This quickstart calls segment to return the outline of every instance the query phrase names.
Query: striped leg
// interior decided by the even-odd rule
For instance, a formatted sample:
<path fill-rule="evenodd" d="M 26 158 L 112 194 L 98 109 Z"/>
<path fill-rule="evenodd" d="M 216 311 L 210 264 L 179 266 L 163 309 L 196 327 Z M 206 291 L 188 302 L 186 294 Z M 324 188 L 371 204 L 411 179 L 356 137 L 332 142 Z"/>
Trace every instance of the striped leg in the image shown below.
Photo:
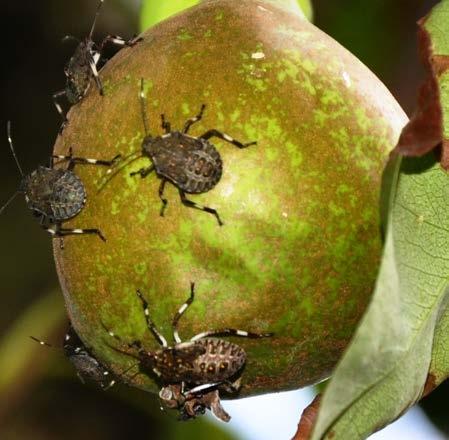
<path fill-rule="evenodd" d="M 215 129 L 211 129 L 199 137 L 202 139 L 209 139 L 212 137 L 217 137 L 221 139 L 234 145 L 239 148 L 245 148 L 249 146 L 257 144 L 257 142 L 255 141 L 246 143 L 242 143 L 239 141 L 226 134 L 219 131 Z"/>
<path fill-rule="evenodd" d="M 109 43 L 110 44 L 120 47 L 129 46 L 131 47 L 143 40 L 141 37 L 135 38 L 130 39 L 132 40 L 126 40 L 119 36 L 113 35 L 107 35 L 103 40 L 100 47 L 100 51 L 102 52 L 104 48 L 105 45 Z"/>
<path fill-rule="evenodd" d="M 66 92 L 64 89 L 53 94 L 52 97 L 55 106 L 62 119 L 62 124 L 60 129 L 60 133 L 61 132 L 67 123 L 68 121 L 65 113 L 60 102 L 60 101 L 62 97 L 66 97 Z"/>
<path fill-rule="evenodd" d="M 94 234 L 98 235 L 98 236 L 102 241 L 106 242 L 106 238 L 103 235 L 99 229 L 92 228 L 90 229 L 82 229 L 72 228 L 74 229 L 66 228 L 61 228 L 61 224 L 57 223 L 51 226 L 42 226 L 44 230 L 51 234 L 53 237 L 57 237 L 61 238 L 60 247 L 64 250 L 64 241 L 61 239 L 65 236 L 70 235 Z"/>
<path fill-rule="evenodd" d="M 204 105 L 206 104 L 202 104 L 200 111 L 197 115 L 193 117 L 188 119 L 185 124 L 183 129 L 183 133 L 187 134 L 191 126 L 195 123 L 201 120 L 206 106 Z"/>
<path fill-rule="evenodd" d="M 166 340 L 163 336 L 157 329 L 155 325 L 152 321 L 149 313 L 148 304 L 139 290 L 136 291 L 137 295 L 140 299 L 141 300 L 147 326 L 150 331 L 151 331 L 155 338 L 162 347 L 168 347 L 167 341 Z"/>
<path fill-rule="evenodd" d="M 217 220 L 219 225 L 222 226 L 223 224 L 220 217 L 218 213 L 215 209 L 200 205 L 188 199 L 187 198 L 184 191 L 180 189 L 178 189 L 181 200 L 181 201 L 185 206 L 207 212 L 215 216 Z"/>
<path fill-rule="evenodd" d="M 176 343 L 180 343 L 182 342 L 180 337 L 179 336 L 178 332 L 178 328 L 177 328 L 179 320 L 183 314 L 192 303 L 194 299 L 194 288 L 195 284 L 191 281 L 190 287 L 191 289 L 190 296 L 187 300 L 179 309 L 175 315 L 172 322 L 173 336 Z"/>
<path fill-rule="evenodd" d="M 97 64 L 100 58 L 100 53 L 96 52 L 92 52 L 90 55 L 89 60 L 89 65 L 91 70 L 98 89 L 101 96 L 103 96 L 104 92 L 101 80 L 99 76 L 97 68 Z"/>
<path fill-rule="evenodd" d="M 191 338 L 190 341 L 191 342 L 197 341 L 206 337 L 235 336 L 251 338 L 257 338 L 272 337 L 274 333 L 255 333 L 249 332 L 242 330 L 227 328 L 222 329 L 213 330 L 200 333 Z"/>
<path fill-rule="evenodd" d="M 69 155 L 53 155 L 51 159 L 60 159 L 61 161 L 68 160 L 69 164 L 67 169 L 71 172 L 76 164 L 92 165 L 105 166 L 114 166 L 121 157 L 120 154 L 115 156 L 112 160 L 103 160 L 88 158 L 74 157 L 72 153 L 72 148 L 70 147 L 69 151 Z"/>

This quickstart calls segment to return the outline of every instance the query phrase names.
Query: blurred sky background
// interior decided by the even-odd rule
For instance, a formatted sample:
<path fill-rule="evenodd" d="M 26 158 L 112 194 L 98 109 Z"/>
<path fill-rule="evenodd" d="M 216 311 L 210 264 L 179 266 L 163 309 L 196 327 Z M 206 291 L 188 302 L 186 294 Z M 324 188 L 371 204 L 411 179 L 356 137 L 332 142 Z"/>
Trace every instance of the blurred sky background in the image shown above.
<path fill-rule="evenodd" d="M 229 426 L 216 423 L 209 416 L 191 423 L 177 423 L 173 414 L 161 413 L 156 397 L 120 386 L 106 393 L 80 383 L 60 350 L 43 349 L 28 339 L 30 333 L 56 343 L 62 339 L 65 325 L 64 311 L 53 262 L 50 239 L 40 228 L 19 198 L 0 217 L 1 268 L 0 347 L 0 438 L 4 440 L 103 439 L 111 440 L 136 437 L 158 439 L 238 439 L 242 440 L 287 439 L 295 432 L 300 413 L 313 397 L 313 389 L 224 403 L 233 418 Z M 46 164 L 59 128 L 60 118 L 52 103 L 51 94 L 65 86 L 63 67 L 73 51 L 73 45 L 60 43 L 65 34 L 83 37 L 89 30 L 97 4 L 97 0 L 21 0 L 1 2 L 0 26 L 2 49 L 0 124 L 0 205 L 17 189 L 20 177 L 10 153 L 6 137 L 6 121 L 11 120 L 16 151 L 26 173 L 40 164 Z M 436 0 L 314 0 L 315 24 L 350 50 L 381 78 L 410 116 L 414 108 L 418 85 L 424 75 L 416 56 L 416 21 L 435 4 Z M 449 418 L 447 412 L 449 386 L 444 384 L 398 422 L 371 438 L 378 440 L 436 440 L 449 438 Z M 107 0 L 97 28 L 96 41 L 110 32 L 128 38 L 138 32 L 139 0 Z"/>

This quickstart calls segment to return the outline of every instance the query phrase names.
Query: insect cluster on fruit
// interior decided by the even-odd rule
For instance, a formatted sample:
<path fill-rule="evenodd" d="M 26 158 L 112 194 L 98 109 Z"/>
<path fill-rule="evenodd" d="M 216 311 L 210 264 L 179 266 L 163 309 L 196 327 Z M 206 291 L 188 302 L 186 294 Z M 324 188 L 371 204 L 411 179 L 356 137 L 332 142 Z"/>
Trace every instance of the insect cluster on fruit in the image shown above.
<path fill-rule="evenodd" d="M 139 374 L 155 375 L 161 386 L 159 397 L 166 408 L 177 409 L 180 420 L 189 420 L 209 410 L 226 423 L 231 418 L 221 406 L 220 392 L 237 393 L 241 384 L 241 375 L 247 359 L 246 351 L 238 345 L 220 338 L 226 335 L 256 339 L 270 337 L 273 333 L 255 333 L 229 328 L 203 331 L 183 343 L 178 333 L 178 321 L 194 300 L 194 283 L 191 283 L 190 297 L 178 310 L 172 322 L 174 343 L 170 346 L 151 320 L 147 301 L 138 290 L 137 294 L 142 304 L 147 327 L 162 348 L 148 351 L 141 340 L 126 343 L 110 329 L 106 332 L 120 344 L 111 348 L 131 357 L 137 361 L 119 374 L 113 374 L 107 366 L 96 357 L 95 350 L 83 343 L 71 323 L 63 344 L 63 351 L 74 366 L 80 379 L 95 382 L 105 391 L 118 382 L 127 382 Z M 168 181 L 178 190 L 181 203 L 187 207 L 207 212 L 215 217 L 220 227 L 223 223 L 216 209 L 204 206 L 188 198 L 187 194 L 197 195 L 211 191 L 221 179 L 224 166 L 221 156 L 211 140 L 215 137 L 242 149 L 258 143 L 254 141 L 244 143 L 217 129 L 209 129 L 196 138 L 188 133 L 191 126 L 202 119 L 206 105 L 202 104 L 198 115 L 188 118 L 181 131 L 172 131 L 170 122 L 161 114 L 163 135 L 153 137 L 148 129 L 147 104 L 143 77 L 140 82 L 140 107 L 145 133 L 137 158 L 147 157 L 152 164 L 130 174 L 144 178 L 153 172 L 161 180 L 158 195 L 162 204 L 159 215 L 163 216 L 168 202 L 164 195 L 165 186 Z M 121 153 L 109 160 L 90 158 L 74 154 L 73 149 L 83 149 L 80 145 L 69 147 L 67 154 L 53 154 L 49 166 L 40 166 L 29 174 L 24 175 L 13 146 L 10 121 L 7 125 L 8 142 L 22 178 L 18 191 L 0 208 L 0 214 L 18 193 L 23 193 L 27 206 L 46 231 L 60 240 L 60 249 L 64 249 L 63 238 L 69 235 L 97 235 L 101 240 L 107 241 L 100 228 L 67 228 L 62 225 L 80 214 L 86 207 L 88 191 L 82 179 L 74 171 L 75 165 L 92 165 L 106 167 L 108 177 L 121 158 Z M 62 118 L 60 133 L 71 123 L 60 101 L 64 97 L 71 106 L 81 103 L 94 81 L 101 97 L 105 92 L 99 71 L 105 45 L 109 43 L 122 47 L 133 47 L 143 39 L 137 38 L 127 41 L 117 36 L 107 36 L 99 46 L 93 41 L 93 34 L 104 0 L 100 0 L 90 32 L 84 40 L 80 41 L 65 68 L 66 88 L 52 96 L 54 103 Z M 31 337 L 42 345 L 53 346 L 41 340 Z"/>

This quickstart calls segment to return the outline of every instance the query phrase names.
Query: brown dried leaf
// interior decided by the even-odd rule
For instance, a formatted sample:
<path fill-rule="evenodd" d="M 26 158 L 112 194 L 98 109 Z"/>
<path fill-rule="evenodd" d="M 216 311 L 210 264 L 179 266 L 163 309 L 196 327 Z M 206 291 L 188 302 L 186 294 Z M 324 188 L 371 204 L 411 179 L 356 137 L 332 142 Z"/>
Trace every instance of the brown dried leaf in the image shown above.
<path fill-rule="evenodd" d="M 303 412 L 300 420 L 298 425 L 298 429 L 292 440 L 309 440 L 311 435 L 318 412 L 320 406 L 321 398 L 322 394 L 318 394 L 312 402 Z"/>
<path fill-rule="evenodd" d="M 441 158 L 441 164 L 445 169 L 449 169 L 449 140 L 443 139 L 443 112 L 440 97 L 440 89 L 439 78 L 449 67 L 449 57 L 442 55 L 434 54 L 431 36 L 425 27 L 426 17 L 418 22 L 418 40 L 421 59 L 428 73 L 428 77 L 419 92 L 418 103 L 418 108 L 408 124 L 404 127 L 397 146 L 396 145 L 395 152 L 408 156 L 421 156 L 442 145 Z"/>

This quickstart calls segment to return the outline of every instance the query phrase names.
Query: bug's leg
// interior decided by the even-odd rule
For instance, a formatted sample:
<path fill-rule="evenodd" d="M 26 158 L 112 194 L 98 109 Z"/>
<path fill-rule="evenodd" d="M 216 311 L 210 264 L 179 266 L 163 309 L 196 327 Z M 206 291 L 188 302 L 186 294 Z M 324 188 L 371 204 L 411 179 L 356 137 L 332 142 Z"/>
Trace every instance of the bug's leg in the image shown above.
<path fill-rule="evenodd" d="M 72 148 L 70 147 L 69 151 L 69 155 L 53 155 L 52 158 L 54 159 L 67 160 L 69 163 L 67 170 L 72 171 L 76 164 L 94 165 L 101 166 L 108 166 L 110 167 L 116 164 L 119 159 L 122 158 L 120 154 L 115 156 L 112 160 L 102 160 L 89 158 L 75 157 L 72 154 Z"/>
<path fill-rule="evenodd" d="M 148 328 L 152 333 L 158 342 L 162 347 L 168 347 L 167 341 L 166 340 L 163 336 L 158 330 L 155 325 L 152 321 L 150 316 L 148 307 L 148 303 L 144 298 L 142 294 L 139 290 L 136 291 L 137 295 L 140 299 L 141 300 L 144 313 L 146 322 Z"/>
<path fill-rule="evenodd" d="M 142 168 L 139 170 L 135 172 L 130 173 L 130 176 L 134 176 L 135 175 L 140 174 L 141 178 L 144 178 L 154 171 L 154 165 L 152 165 L 146 168 Z"/>
<path fill-rule="evenodd" d="M 166 181 L 165 179 L 162 179 L 161 183 L 158 190 L 158 194 L 162 204 L 160 211 L 160 216 L 164 216 L 164 213 L 168 203 L 167 199 L 163 197 Z"/>
<path fill-rule="evenodd" d="M 161 126 L 163 130 L 164 130 L 166 134 L 169 134 L 171 131 L 171 126 L 170 122 L 166 121 L 165 116 L 164 114 L 161 114 Z"/>
<path fill-rule="evenodd" d="M 192 125 L 197 122 L 201 120 L 206 106 L 204 105 L 206 104 L 202 104 L 200 111 L 197 115 L 193 117 L 188 119 L 185 123 L 183 130 L 183 133 L 187 134 L 189 130 Z"/>
<path fill-rule="evenodd" d="M 257 144 L 257 142 L 255 141 L 246 143 L 242 143 L 239 141 L 226 134 L 219 131 L 215 129 L 211 129 L 199 137 L 199 138 L 204 139 L 209 139 L 212 137 L 217 137 L 221 139 L 234 145 L 239 148 L 245 148 L 249 146 Z"/>
<path fill-rule="evenodd" d="M 62 123 L 60 129 L 60 133 L 63 130 L 68 121 L 68 120 L 65 113 L 64 112 L 60 102 L 59 102 L 62 97 L 66 96 L 66 92 L 64 89 L 53 94 L 52 97 L 55 106 L 62 119 Z"/>
<path fill-rule="evenodd" d="M 106 239 L 103 235 L 100 230 L 95 228 L 85 229 L 74 228 L 72 229 L 66 228 L 62 228 L 60 223 L 57 223 L 51 226 L 43 226 L 44 229 L 54 237 L 58 237 L 61 238 L 68 235 L 96 234 L 105 243 Z M 62 239 L 60 245 L 62 250 L 64 247 Z"/>
<path fill-rule="evenodd" d="M 222 384 L 222 382 L 217 382 L 215 383 L 208 383 L 199 385 L 189 390 L 184 392 L 184 389 L 182 393 L 187 398 L 185 399 L 191 398 L 193 395 L 198 394 L 204 394 L 216 388 Z"/>
<path fill-rule="evenodd" d="M 78 378 L 83 385 L 86 385 L 86 382 L 83 376 L 80 372 L 77 372 L 76 374 Z"/>
<path fill-rule="evenodd" d="M 178 189 L 181 200 L 181 201 L 185 206 L 204 211 L 209 213 L 215 216 L 217 220 L 219 225 L 222 226 L 223 224 L 217 211 L 214 209 L 206 206 L 200 205 L 188 199 L 187 198 L 184 191 L 180 189 Z"/>
<path fill-rule="evenodd" d="M 101 80 L 98 73 L 97 68 L 97 64 L 100 57 L 100 53 L 94 52 L 89 58 L 89 65 L 91 69 L 95 81 L 98 89 L 101 96 L 104 96 L 104 92 Z"/>
<path fill-rule="evenodd" d="M 112 387 L 117 383 L 117 379 L 113 378 L 107 383 L 103 383 L 101 384 L 101 388 L 105 391 L 106 391 Z M 132 369 L 139 365 L 138 364 L 134 364 L 129 367 L 123 370 L 115 377 L 120 378 L 121 378 L 128 372 Z M 108 370 L 104 370 L 103 376 L 104 376 L 106 380 L 111 374 Z M 138 375 L 140 371 L 131 376 L 131 378 L 133 378 Z"/>
<path fill-rule="evenodd" d="M 227 328 L 222 329 L 207 331 L 200 333 L 191 338 L 190 341 L 193 342 L 202 339 L 206 337 L 215 336 L 219 337 L 220 336 L 235 336 L 251 338 L 259 338 L 272 337 L 274 333 L 255 333 L 249 332 L 242 330 Z"/>
<path fill-rule="evenodd" d="M 173 335 L 174 339 L 176 343 L 180 343 L 182 342 L 179 336 L 178 330 L 177 326 L 180 319 L 187 309 L 192 303 L 194 299 L 194 288 L 195 284 L 191 281 L 190 288 L 191 288 L 190 292 L 190 296 L 187 300 L 179 309 L 174 316 L 172 323 Z"/>
<path fill-rule="evenodd" d="M 102 52 L 104 48 L 105 45 L 109 43 L 110 44 L 120 47 L 128 46 L 131 47 L 144 39 L 140 37 L 135 37 L 129 40 L 126 40 L 119 36 L 113 35 L 107 35 L 103 40 L 100 46 L 100 52 Z"/>

